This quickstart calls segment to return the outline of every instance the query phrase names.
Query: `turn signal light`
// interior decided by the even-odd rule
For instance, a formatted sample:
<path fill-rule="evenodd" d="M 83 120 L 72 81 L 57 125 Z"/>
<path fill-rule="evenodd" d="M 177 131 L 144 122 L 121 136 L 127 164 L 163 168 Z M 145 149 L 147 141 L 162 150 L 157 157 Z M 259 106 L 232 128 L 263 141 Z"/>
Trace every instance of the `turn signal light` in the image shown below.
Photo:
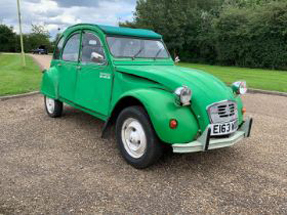
<path fill-rule="evenodd" d="M 171 129 L 175 129 L 178 125 L 178 124 L 177 120 L 173 119 L 171 119 L 169 125 Z"/>
<path fill-rule="evenodd" d="M 244 106 L 242 109 L 242 114 L 245 114 L 246 112 L 246 108 Z"/>

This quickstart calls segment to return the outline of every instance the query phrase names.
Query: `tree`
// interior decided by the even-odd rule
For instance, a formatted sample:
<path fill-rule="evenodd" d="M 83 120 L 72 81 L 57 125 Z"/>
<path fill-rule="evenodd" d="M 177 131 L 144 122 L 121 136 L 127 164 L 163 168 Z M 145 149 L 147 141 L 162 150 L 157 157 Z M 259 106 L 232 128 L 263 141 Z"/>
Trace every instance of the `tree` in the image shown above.
<path fill-rule="evenodd" d="M 23 34 L 24 46 L 25 52 L 29 52 L 33 49 L 37 48 L 40 46 L 45 46 L 48 50 L 52 51 L 52 44 L 49 39 L 50 39 L 50 37 L 49 33 L 45 28 L 44 26 L 40 25 L 32 25 L 32 32 L 28 34 Z M 13 32 L 13 27 L 10 27 L 4 24 L 0 24 L 0 52 L 19 52 L 20 50 L 20 36 Z"/>
<path fill-rule="evenodd" d="M 242 8 L 229 6 L 224 8 L 223 9 L 219 17 L 214 20 L 214 28 L 216 40 L 217 62 L 221 64 L 242 66 L 247 67 L 258 67 L 278 69 L 287 69 L 287 63 L 286 61 L 287 57 L 287 3 L 278 1 L 279 2 L 271 1 L 270 3 L 258 5 L 255 7 L 246 7 Z"/>
<path fill-rule="evenodd" d="M 13 31 L 13 27 L 9 27 L 3 24 L 0 24 L 0 52 L 14 52 L 15 50 L 16 35 Z"/>
<path fill-rule="evenodd" d="M 49 50 L 51 50 L 51 43 L 49 39 L 50 37 L 49 33 L 46 29 L 45 31 L 45 27 L 41 25 L 36 25 L 32 24 L 32 26 L 31 33 L 26 35 L 25 39 L 24 37 L 25 43 L 25 51 L 27 52 L 31 51 L 31 50 L 39 47 L 40 46 L 44 46 Z"/>
<path fill-rule="evenodd" d="M 163 36 L 168 48 L 173 56 L 178 55 L 184 61 L 200 62 L 204 63 L 243 66 L 246 67 L 258 67 L 280 69 L 287 69 L 287 4 L 286 0 L 138 0 L 133 21 L 120 23 L 121 26 L 126 26 L 134 28 L 145 28 L 154 30 Z"/>
<path fill-rule="evenodd" d="M 120 23 L 121 26 L 133 27 L 142 28 L 146 28 L 151 29 L 163 35 L 166 43 L 169 49 L 173 55 L 177 55 L 181 51 L 185 52 L 187 48 L 185 47 L 190 47 L 187 49 L 194 49 L 195 47 L 194 39 L 197 35 L 198 30 L 201 17 L 201 14 L 205 11 L 214 11 L 219 10 L 219 6 L 222 4 L 222 0 L 153 0 L 137 0 L 136 12 L 134 14 L 134 18 L 133 22 L 128 22 Z"/>
<path fill-rule="evenodd" d="M 277 2 L 283 2 L 286 0 L 225 0 L 223 6 L 225 6 L 223 7 L 230 6 L 241 8 L 254 8 L 261 5 Z"/>

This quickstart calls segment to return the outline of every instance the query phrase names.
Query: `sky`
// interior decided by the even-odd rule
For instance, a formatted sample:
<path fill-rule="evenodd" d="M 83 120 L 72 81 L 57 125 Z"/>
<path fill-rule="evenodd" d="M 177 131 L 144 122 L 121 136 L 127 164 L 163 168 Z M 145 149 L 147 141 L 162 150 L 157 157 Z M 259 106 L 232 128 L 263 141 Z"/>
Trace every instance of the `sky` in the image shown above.
<path fill-rule="evenodd" d="M 48 30 L 53 39 L 60 29 L 60 33 L 68 26 L 78 23 L 93 23 L 117 26 L 119 21 L 132 20 L 136 4 L 136 0 L 20 0 L 22 17 L 22 25 L 24 33 L 29 33 L 31 29 L 31 24 L 40 24 L 45 26 L 46 30 Z M 17 13 L 17 0 L 0 0 L 0 23 L 13 26 L 15 32 L 19 32 Z"/>

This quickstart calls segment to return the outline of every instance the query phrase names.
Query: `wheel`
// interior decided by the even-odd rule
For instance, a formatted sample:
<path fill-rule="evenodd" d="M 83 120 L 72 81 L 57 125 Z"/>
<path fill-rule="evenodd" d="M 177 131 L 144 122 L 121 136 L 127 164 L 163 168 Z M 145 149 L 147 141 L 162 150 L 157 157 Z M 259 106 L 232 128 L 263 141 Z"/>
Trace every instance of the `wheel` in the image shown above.
<path fill-rule="evenodd" d="M 120 151 L 125 160 L 130 164 L 136 168 L 140 169 L 145 168 L 151 165 L 157 161 L 161 157 L 162 153 L 162 147 L 150 121 L 149 117 L 145 110 L 140 106 L 132 106 L 123 110 L 118 117 L 116 124 L 116 136 Z"/>
<path fill-rule="evenodd" d="M 45 96 L 44 98 L 45 108 L 48 115 L 53 118 L 60 117 L 62 115 L 63 107 L 63 103 L 57 100 L 55 100 L 51 98 L 49 98 Z"/>

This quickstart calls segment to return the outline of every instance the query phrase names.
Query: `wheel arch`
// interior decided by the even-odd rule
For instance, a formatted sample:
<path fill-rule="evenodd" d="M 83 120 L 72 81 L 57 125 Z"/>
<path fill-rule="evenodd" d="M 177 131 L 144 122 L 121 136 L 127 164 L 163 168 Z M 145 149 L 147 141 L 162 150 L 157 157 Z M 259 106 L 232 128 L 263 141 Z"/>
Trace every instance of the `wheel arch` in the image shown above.
<path fill-rule="evenodd" d="M 45 95 L 51 98 L 55 99 L 59 99 L 59 74 L 58 70 L 54 67 L 49 68 L 51 69 L 45 70 L 43 72 L 42 80 L 41 84 L 41 88 L 40 92 Z"/>
<path fill-rule="evenodd" d="M 143 103 L 137 98 L 131 95 L 127 95 L 127 96 L 122 97 L 116 104 L 113 109 L 110 115 L 110 117 L 109 119 L 113 125 L 115 123 L 117 118 L 122 110 L 128 107 L 133 106 L 141 106 L 147 111 Z"/>
<path fill-rule="evenodd" d="M 143 107 L 149 116 L 152 125 L 157 135 L 163 142 L 172 144 L 173 143 L 181 143 L 188 142 L 194 139 L 198 132 L 199 128 L 198 122 L 194 115 L 192 111 L 189 107 L 182 107 L 175 104 L 175 99 L 174 94 L 162 89 L 154 88 L 149 88 L 145 89 L 141 89 L 133 90 L 124 94 L 115 104 L 112 109 L 109 120 L 106 123 L 105 128 L 112 124 L 116 122 L 117 117 L 122 110 L 127 107 L 135 105 L 138 105 Z M 172 129 L 168 126 L 171 119 L 178 119 L 179 124 L 177 129 Z M 106 130 L 104 128 L 103 132 Z"/>

